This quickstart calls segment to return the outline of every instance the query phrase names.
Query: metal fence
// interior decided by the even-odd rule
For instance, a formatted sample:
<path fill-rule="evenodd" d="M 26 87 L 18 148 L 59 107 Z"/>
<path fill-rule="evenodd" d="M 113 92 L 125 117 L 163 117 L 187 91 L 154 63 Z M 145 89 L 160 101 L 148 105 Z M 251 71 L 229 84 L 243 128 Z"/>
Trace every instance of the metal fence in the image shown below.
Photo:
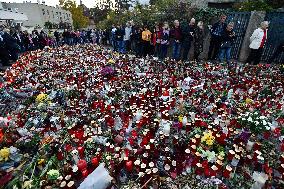
<path fill-rule="evenodd" d="M 250 12 L 232 12 L 234 13 L 230 13 L 227 17 L 227 23 L 232 22 L 234 22 L 234 30 L 236 34 L 236 38 L 234 41 L 233 46 L 231 52 L 231 58 L 236 59 L 238 60 L 242 45 L 246 32 L 246 30 L 248 26 L 251 14 Z"/>
<path fill-rule="evenodd" d="M 262 61 L 265 62 L 269 61 L 269 60 L 280 44 L 280 43 L 284 41 L 284 12 L 269 12 L 271 13 L 267 13 L 266 16 L 265 20 L 269 21 L 270 22 L 268 32 L 267 34 L 268 38 L 265 46 L 264 49 L 262 57 Z M 281 54 L 283 55 L 279 55 L 277 59 L 275 61 L 278 63 L 284 63 L 284 53 Z"/>

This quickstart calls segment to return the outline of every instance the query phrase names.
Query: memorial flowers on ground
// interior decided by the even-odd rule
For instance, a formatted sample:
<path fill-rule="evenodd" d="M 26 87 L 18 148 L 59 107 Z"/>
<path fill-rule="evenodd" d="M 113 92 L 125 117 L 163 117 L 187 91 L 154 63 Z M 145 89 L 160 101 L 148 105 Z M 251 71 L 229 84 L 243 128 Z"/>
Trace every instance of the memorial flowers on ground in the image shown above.
<path fill-rule="evenodd" d="M 32 52 L 23 56 L 5 73 L 0 95 L 1 102 L 5 102 L 5 109 L 0 118 L 0 184 L 6 188 L 94 188 L 98 189 L 115 188 L 206 188 L 248 188 L 267 187 L 282 188 L 284 175 L 284 114 L 283 79 L 279 66 L 251 66 L 239 65 L 229 71 L 225 66 L 207 63 L 159 61 L 155 58 L 140 59 L 130 55 L 121 55 L 100 47 L 91 45 L 80 45 L 72 47 L 63 46 L 57 49 L 46 49 Z"/>

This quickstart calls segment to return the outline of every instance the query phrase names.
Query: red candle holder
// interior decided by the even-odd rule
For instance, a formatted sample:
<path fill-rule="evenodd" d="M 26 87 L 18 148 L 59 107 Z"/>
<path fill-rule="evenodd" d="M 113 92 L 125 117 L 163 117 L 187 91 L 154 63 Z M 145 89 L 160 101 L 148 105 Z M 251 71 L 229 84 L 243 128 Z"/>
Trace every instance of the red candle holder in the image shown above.
<path fill-rule="evenodd" d="M 232 161 L 235 155 L 235 151 L 233 150 L 229 150 L 228 156 L 228 160 Z"/>
<path fill-rule="evenodd" d="M 261 148 L 261 144 L 258 142 L 254 143 L 254 147 L 253 145 L 254 151 L 256 151 L 258 150 L 258 152 Z"/>
<path fill-rule="evenodd" d="M 223 172 L 223 176 L 226 178 L 230 178 L 230 176 L 232 169 L 229 165 L 227 165 L 225 170 Z"/>
<path fill-rule="evenodd" d="M 284 155 L 283 153 L 280 157 L 280 162 L 283 163 L 284 163 Z"/>
<path fill-rule="evenodd" d="M 202 175 L 203 173 L 203 168 L 201 163 L 197 163 L 196 166 L 195 173 L 198 175 Z"/>

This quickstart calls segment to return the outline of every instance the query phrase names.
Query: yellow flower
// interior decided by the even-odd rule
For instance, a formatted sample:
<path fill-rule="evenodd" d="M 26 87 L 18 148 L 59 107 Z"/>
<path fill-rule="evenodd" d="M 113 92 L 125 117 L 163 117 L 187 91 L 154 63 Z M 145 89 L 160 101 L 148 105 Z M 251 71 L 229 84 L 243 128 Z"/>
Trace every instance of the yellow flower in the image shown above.
<path fill-rule="evenodd" d="M 215 140 L 215 138 L 216 137 L 212 136 L 212 132 L 210 130 L 209 132 L 205 132 L 203 133 L 203 137 L 201 138 L 201 142 L 205 142 L 208 146 L 214 145 L 213 144 Z"/>
<path fill-rule="evenodd" d="M 0 150 L 0 161 L 4 160 L 7 161 L 9 157 L 10 153 L 10 149 L 5 147 L 4 148 Z"/>
<path fill-rule="evenodd" d="M 114 64 L 115 63 L 113 59 L 109 59 L 108 62 L 110 64 Z"/>
<path fill-rule="evenodd" d="M 45 94 L 42 93 L 38 95 L 36 99 L 36 102 L 39 103 L 44 102 L 47 98 L 47 96 L 49 95 Z"/>
<path fill-rule="evenodd" d="M 45 160 L 43 159 L 38 159 L 38 165 L 39 165 L 43 164 Z"/>
<path fill-rule="evenodd" d="M 252 99 L 248 98 L 245 100 L 246 105 L 247 104 L 250 104 L 254 101 Z"/>
<path fill-rule="evenodd" d="M 183 118 L 183 115 L 179 115 L 178 117 L 178 121 L 181 122 L 182 122 Z"/>
<path fill-rule="evenodd" d="M 209 146 L 213 145 L 214 141 L 215 140 L 209 139 L 207 141 L 206 139 L 206 144 Z"/>

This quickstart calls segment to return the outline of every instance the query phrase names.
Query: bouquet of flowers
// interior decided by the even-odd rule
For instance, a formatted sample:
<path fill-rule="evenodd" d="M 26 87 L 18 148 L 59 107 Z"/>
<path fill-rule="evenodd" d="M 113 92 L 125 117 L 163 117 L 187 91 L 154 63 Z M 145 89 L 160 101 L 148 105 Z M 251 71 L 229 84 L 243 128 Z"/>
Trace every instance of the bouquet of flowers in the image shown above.
<path fill-rule="evenodd" d="M 101 71 L 101 75 L 104 77 L 109 77 L 113 76 L 115 72 L 112 66 L 108 65 L 104 67 L 103 67 Z"/>
<path fill-rule="evenodd" d="M 270 131 L 272 123 L 270 121 L 268 116 L 265 116 L 261 115 L 259 111 L 255 111 L 253 112 L 249 112 L 243 113 L 238 116 L 238 121 L 244 128 L 248 128 L 251 132 L 252 133 L 258 135 L 256 134 L 261 134 L 265 131 Z"/>

